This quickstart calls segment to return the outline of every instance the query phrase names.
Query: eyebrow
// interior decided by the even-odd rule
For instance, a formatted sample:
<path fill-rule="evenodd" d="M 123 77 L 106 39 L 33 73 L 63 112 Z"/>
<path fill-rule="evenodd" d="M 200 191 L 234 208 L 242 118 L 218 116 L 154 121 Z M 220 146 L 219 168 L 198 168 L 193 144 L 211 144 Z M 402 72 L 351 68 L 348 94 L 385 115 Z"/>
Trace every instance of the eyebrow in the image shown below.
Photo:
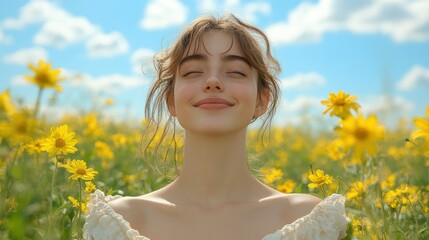
<path fill-rule="evenodd" d="M 250 67 L 252 66 L 248 60 L 245 57 L 237 55 L 224 55 L 226 56 L 222 56 L 222 61 L 227 61 L 225 62 L 232 61 L 241 61 L 248 65 Z M 186 62 L 194 60 L 199 61 L 207 61 L 207 57 L 206 55 L 198 54 L 195 54 L 187 56 L 181 60 L 179 66 L 180 66 Z"/>

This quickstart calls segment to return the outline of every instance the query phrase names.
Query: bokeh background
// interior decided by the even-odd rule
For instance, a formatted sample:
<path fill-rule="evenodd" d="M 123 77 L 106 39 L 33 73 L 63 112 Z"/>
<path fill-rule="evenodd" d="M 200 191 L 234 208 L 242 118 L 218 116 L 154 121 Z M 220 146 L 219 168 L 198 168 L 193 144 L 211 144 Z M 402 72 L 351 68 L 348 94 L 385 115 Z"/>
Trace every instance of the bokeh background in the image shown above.
<path fill-rule="evenodd" d="M 137 196 L 163 187 L 179 174 L 183 158 L 183 136 L 167 134 L 166 140 L 160 143 L 161 131 L 154 134 L 152 144 L 146 145 L 155 126 L 143 119 L 146 92 L 152 79 L 151 59 L 156 52 L 170 44 L 184 27 L 199 15 L 232 13 L 264 30 L 273 44 L 273 53 L 279 60 L 284 70 L 281 75 L 282 101 L 272 129 L 268 129 L 266 142 L 261 140 L 255 127 L 248 130 L 249 168 L 259 180 L 281 192 L 310 193 L 323 198 L 336 192 L 346 197 L 346 214 L 350 219 L 346 239 L 429 239 L 429 0 L 322 0 L 318 1 L 160 0 L 143 1 L 59 0 L 8 1 L 0 0 L 0 239 L 82 239 L 82 229 L 93 192 L 98 189 L 109 195 Z M 64 81 L 50 69 L 36 70 L 37 62 L 42 59 L 61 71 Z M 52 85 L 44 85 L 49 77 Z M 60 92 L 54 90 L 58 86 L 64 89 Z M 334 117 L 323 113 L 327 109 Z M 158 142 L 158 155 L 154 154 Z"/>
<path fill-rule="evenodd" d="M 425 0 L 366 0 L 352 1 L 330 0 L 310 1 L 196 0 L 105 1 L 99 0 L 86 1 L 82 0 L 65 1 L 57 0 L 10 1 L 0 0 L 0 90 L 11 89 L 10 94 L 24 105 L 32 105 L 38 91 L 25 81 L 21 75 L 32 73 L 25 66 L 42 58 L 52 63 L 54 68 L 61 68 L 67 80 L 62 83 L 64 90 L 60 95 L 53 90 L 44 91 L 41 113 L 55 119 L 64 113 L 77 114 L 97 109 L 113 119 L 141 119 L 148 85 L 151 80 L 151 58 L 155 52 L 169 45 L 185 25 L 200 15 L 232 13 L 264 30 L 272 41 L 274 54 L 279 60 L 283 68 L 281 77 L 283 94 L 282 105 L 276 118 L 276 124 L 299 124 L 304 117 L 314 124 L 330 120 L 321 118 L 320 113 L 323 109 L 319 102 L 330 92 L 344 91 L 358 97 L 364 113 L 377 113 L 381 121 L 390 127 L 400 119 L 424 114 L 429 100 L 429 2 Z"/>

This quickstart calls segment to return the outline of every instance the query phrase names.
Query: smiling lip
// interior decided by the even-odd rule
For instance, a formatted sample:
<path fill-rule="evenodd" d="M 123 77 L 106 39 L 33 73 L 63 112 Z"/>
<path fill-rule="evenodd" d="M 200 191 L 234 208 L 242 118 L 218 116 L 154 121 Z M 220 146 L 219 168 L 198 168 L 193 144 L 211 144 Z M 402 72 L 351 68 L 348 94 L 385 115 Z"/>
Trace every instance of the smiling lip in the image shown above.
<path fill-rule="evenodd" d="M 233 106 L 234 104 L 230 102 L 220 98 L 206 98 L 204 99 L 199 101 L 195 104 L 192 106 L 205 109 L 221 109 Z"/>

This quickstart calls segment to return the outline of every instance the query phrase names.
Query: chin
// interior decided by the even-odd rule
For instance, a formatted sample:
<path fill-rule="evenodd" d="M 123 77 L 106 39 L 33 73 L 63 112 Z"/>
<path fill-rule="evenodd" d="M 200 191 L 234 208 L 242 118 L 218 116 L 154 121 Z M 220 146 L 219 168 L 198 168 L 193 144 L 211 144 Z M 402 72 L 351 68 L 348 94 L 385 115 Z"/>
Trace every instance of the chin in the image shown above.
<path fill-rule="evenodd" d="M 246 129 L 247 125 L 248 124 L 232 125 L 231 123 L 227 123 L 223 124 L 220 122 L 214 122 L 210 123 L 206 122 L 202 124 L 194 124 L 186 126 L 181 126 L 188 132 L 189 132 L 201 134 L 211 136 L 218 136 L 230 134 L 236 132 L 240 132 Z"/>

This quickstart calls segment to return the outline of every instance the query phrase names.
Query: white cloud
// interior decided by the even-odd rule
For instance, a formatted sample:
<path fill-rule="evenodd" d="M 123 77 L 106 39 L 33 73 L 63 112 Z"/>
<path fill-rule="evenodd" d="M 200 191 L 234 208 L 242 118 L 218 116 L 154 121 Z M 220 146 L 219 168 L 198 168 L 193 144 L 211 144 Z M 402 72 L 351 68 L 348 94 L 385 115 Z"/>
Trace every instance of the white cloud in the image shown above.
<path fill-rule="evenodd" d="M 119 74 L 115 74 L 100 76 L 96 77 L 84 74 L 75 75 L 71 78 L 72 82 L 72 86 L 81 87 L 88 90 L 93 93 L 106 93 L 113 94 L 123 90 L 142 86 L 146 84 L 146 80 L 145 79 L 133 76 L 128 76 Z"/>
<path fill-rule="evenodd" d="M 287 99 L 282 99 L 277 113 L 273 123 L 276 125 L 288 125 L 290 124 L 295 125 L 299 125 L 303 123 L 303 121 L 309 121 L 315 125 L 323 124 L 322 123 L 322 107 L 320 103 L 321 99 L 313 96 L 305 95 L 301 95 L 291 100 Z M 310 121 L 308 120 L 314 119 L 314 121 Z"/>
<path fill-rule="evenodd" d="M 300 113 L 307 110 L 317 108 L 321 108 L 320 101 L 321 101 L 318 97 L 302 95 L 292 100 L 284 100 L 281 105 L 282 105 L 282 110 L 286 111 L 287 112 L 293 112 Z"/>
<path fill-rule="evenodd" d="M 216 0 L 198 0 L 200 1 L 196 1 L 198 6 L 198 8 L 200 13 L 208 14 L 213 12 L 217 10 L 216 9 L 217 4 Z"/>
<path fill-rule="evenodd" d="M 331 31 L 338 31 L 345 30 L 357 33 L 379 33 L 389 35 L 395 42 L 418 41 L 424 41 L 429 40 L 429 5 L 429 1 L 423 0 L 380 0 L 376 1 L 364 0 L 359 1 L 325 0 L 321 0 L 316 3 L 303 2 L 290 12 L 286 21 L 275 23 L 267 28 L 266 31 L 272 41 L 276 44 L 307 43 L 317 42 L 322 38 L 324 33 Z"/>
<path fill-rule="evenodd" d="M 24 5 L 20 10 L 20 15 L 16 18 L 9 18 L 3 21 L 1 24 L 4 29 L 21 29 L 33 24 L 42 24 L 41 31 L 37 32 L 33 39 L 36 44 L 47 46 L 53 46 L 61 48 L 75 43 L 83 41 L 93 34 L 97 33 L 99 29 L 84 17 L 77 17 L 72 15 L 54 3 L 43 0 L 33 0 Z"/>
<path fill-rule="evenodd" d="M 241 19 L 247 22 L 256 23 L 257 21 L 257 17 L 259 14 L 268 15 L 271 13 L 271 6 L 269 3 L 261 1 L 245 3 L 246 4 L 241 4 L 239 0 L 224 0 L 222 4 L 220 1 L 212 0 L 203 0 L 198 2 L 198 8 L 200 13 L 209 14 L 213 14 L 219 12 L 223 13 L 227 12 L 231 12 Z"/>
<path fill-rule="evenodd" d="M 128 43 L 121 33 L 117 32 L 113 32 L 108 34 L 104 34 L 100 33 L 92 37 L 86 42 L 86 46 L 88 54 L 91 57 L 97 58 L 98 57 L 110 57 L 124 53 L 128 52 L 129 48 L 129 44 Z"/>
<path fill-rule="evenodd" d="M 2 27 L 10 29 L 20 29 L 32 24 L 41 23 L 42 27 L 35 35 L 33 39 L 37 45 L 48 46 L 53 46 L 59 48 L 63 48 L 76 43 L 86 42 L 87 52 L 90 57 L 109 57 L 127 52 L 129 48 L 129 44 L 121 34 L 117 32 L 107 34 L 102 32 L 100 28 L 92 23 L 86 17 L 74 16 L 57 5 L 51 2 L 43 0 L 32 0 L 21 8 L 20 15 L 16 18 L 9 18 L 2 22 Z"/>
<path fill-rule="evenodd" d="M 50 20 L 57 20 L 72 17 L 68 13 L 53 3 L 48 1 L 40 0 L 38 1 L 34 0 L 30 1 L 20 9 L 20 13 L 18 18 L 10 18 L 3 21 L 2 24 L 3 27 L 9 29 L 20 29 L 28 25 L 43 22 Z"/>
<path fill-rule="evenodd" d="M 417 65 L 412 67 L 398 83 L 397 85 L 398 89 L 403 90 L 424 89 L 429 89 L 429 68 L 425 68 Z"/>
<path fill-rule="evenodd" d="M 269 15 L 271 12 L 271 5 L 265 2 L 250 2 L 252 3 L 245 4 L 242 9 L 242 11 L 237 11 L 237 12 L 238 17 L 240 17 L 244 20 L 252 23 L 256 23 L 257 21 L 257 16 L 258 14 Z"/>
<path fill-rule="evenodd" d="M 155 53 L 153 50 L 149 49 L 141 48 L 142 49 L 138 49 L 132 53 L 131 58 L 132 67 L 133 73 L 139 75 L 143 73 L 146 74 L 151 74 L 155 72 L 155 70 L 153 64 L 153 57 Z"/>
<path fill-rule="evenodd" d="M 119 74 L 114 74 L 99 76 L 96 77 L 88 74 L 83 74 L 72 70 L 66 69 L 61 69 L 61 75 L 65 76 L 66 80 L 62 82 L 64 88 L 63 93 L 70 86 L 79 88 L 84 89 L 95 95 L 102 94 L 115 94 L 122 91 L 139 87 L 145 86 L 148 82 L 148 80 L 141 77 L 134 76 L 130 76 Z M 10 82 L 14 86 L 25 86 L 32 85 L 28 81 L 24 79 L 22 75 L 13 76 Z"/>
<path fill-rule="evenodd" d="M 307 73 L 298 73 L 281 81 L 281 86 L 283 89 L 300 88 L 305 88 L 320 87 L 325 85 L 326 81 L 324 77 L 319 74 L 315 72 L 309 72 Z"/>
<path fill-rule="evenodd" d="M 40 32 L 37 33 L 34 38 L 35 43 L 38 44 L 48 46 L 54 46 L 60 48 L 66 47 L 71 44 L 77 43 L 85 40 L 89 37 L 99 32 L 98 28 L 96 27 L 85 18 L 81 17 L 70 17 L 59 20 L 50 20 L 45 22 Z"/>
<path fill-rule="evenodd" d="M 0 44 L 6 44 L 11 42 L 12 40 L 12 39 L 4 34 L 2 29 L 1 28 L 0 26 Z"/>
<path fill-rule="evenodd" d="M 25 65 L 26 65 L 31 62 L 36 62 L 42 59 L 47 61 L 48 55 L 47 51 L 43 48 L 39 47 L 35 47 L 33 48 L 22 49 L 7 55 L 3 57 L 3 62 L 10 64 Z"/>
<path fill-rule="evenodd" d="M 11 78 L 11 82 L 10 80 L 12 86 L 21 86 L 28 85 L 30 84 L 27 80 L 26 81 L 22 75 L 16 75 Z"/>
<path fill-rule="evenodd" d="M 140 26 L 145 29 L 156 29 L 165 28 L 170 26 L 183 24 L 186 20 L 186 17 L 189 9 L 178 0 L 151 0 L 144 11 L 144 17 L 140 22 Z"/>
<path fill-rule="evenodd" d="M 403 117 L 409 115 L 413 111 L 415 107 L 413 102 L 401 96 L 380 95 L 378 96 L 370 96 L 365 98 L 361 100 L 361 108 L 362 112 L 366 115 L 371 114 L 375 114 L 379 117 L 385 120 L 389 118 Z"/>

